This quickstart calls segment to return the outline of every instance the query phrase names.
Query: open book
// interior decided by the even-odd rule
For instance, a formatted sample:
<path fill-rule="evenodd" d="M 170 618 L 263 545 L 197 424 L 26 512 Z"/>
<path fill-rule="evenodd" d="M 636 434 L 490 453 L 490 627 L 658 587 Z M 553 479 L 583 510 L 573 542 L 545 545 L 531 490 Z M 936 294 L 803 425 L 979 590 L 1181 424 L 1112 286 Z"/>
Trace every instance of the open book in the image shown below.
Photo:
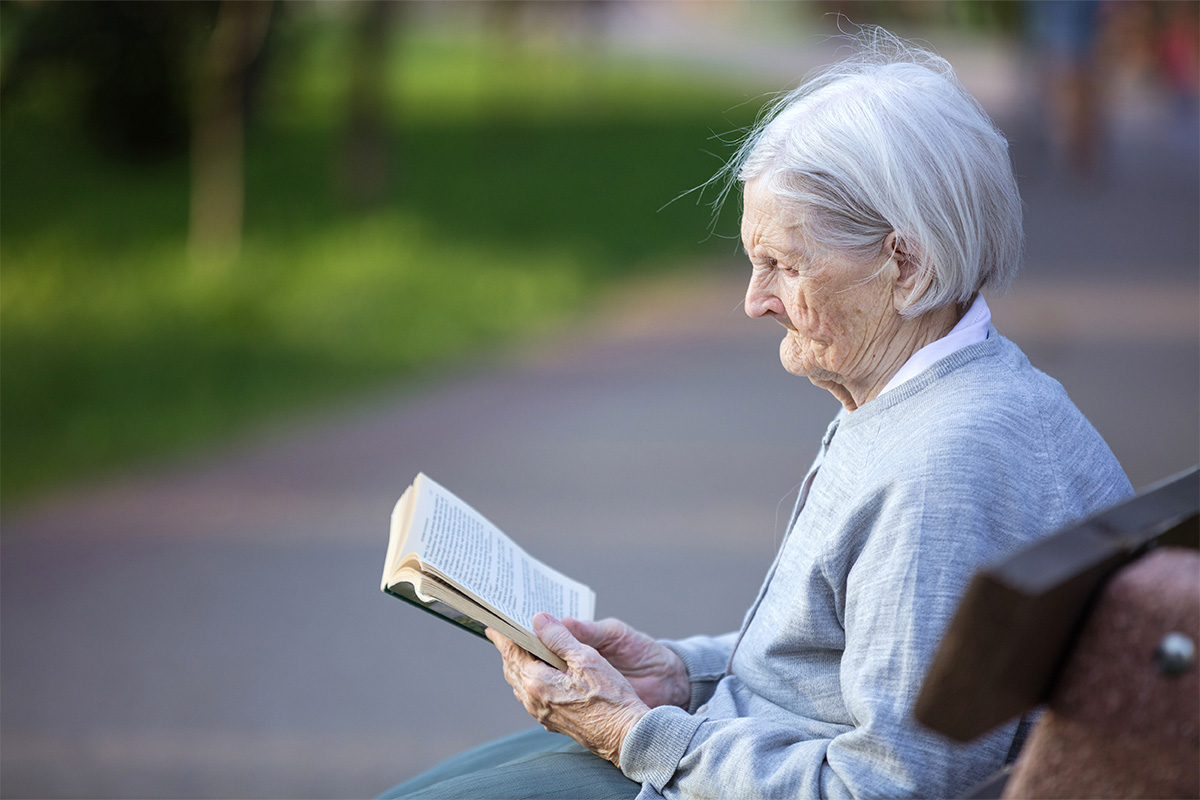
<path fill-rule="evenodd" d="M 593 619 L 595 595 L 589 587 L 573 580 L 529 556 L 494 525 L 446 489 L 421 473 L 401 496 L 392 513 L 390 536 L 381 586 L 383 591 L 443 618 L 481 636 L 486 627 L 495 629 L 540 659 L 562 670 L 567 664 L 542 644 L 532 630 L 532 617 L 541 610 L 557 618 L 570 617 L 581 620 Z"/>

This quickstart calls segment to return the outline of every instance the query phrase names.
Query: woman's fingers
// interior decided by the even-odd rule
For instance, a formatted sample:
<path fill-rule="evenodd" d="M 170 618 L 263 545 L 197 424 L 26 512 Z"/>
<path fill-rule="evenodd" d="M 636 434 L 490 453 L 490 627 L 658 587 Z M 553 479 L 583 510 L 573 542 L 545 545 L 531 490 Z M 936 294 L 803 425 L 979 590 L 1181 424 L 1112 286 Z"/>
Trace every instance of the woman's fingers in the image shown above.
<path fill-rule="evenodd" d="M 500 652 L 504 678 L 512 686 L 514 694 L 531 715 L 544 722 L 548 707 L 554 700 L 562 673 L 539 660 L 507 638 L 492 629 L 487 629 L 486 634 Z"/>
<path fill-rule="evenodd" d="M 596 647 L 594 628 L 595 623 L 588 621 L 578 620 L 568 617 L 562 620 L 562 624 L 570 630 L 577 640 Z"/>
<path fill-rule="evenodd" d="M 533 628 L 539 639 L 554 653 L 568 663 L 568 667 L 583 660 L 591 653 L 595 652 L 593 648 L 586 644 L 580 642 L 569 629 L 552 616 L 544 612 L 540 612 L 533 617 Z"/>
<path fill-rule="evenodd" d="M 616 764 L 621 744 L 628 729 L 648 710 L 626 679 L 593 648 L 579 641 L 570 629 L 549 615 L 540 614 L 535 617 L 534 628 L 545 645 L 568 662 L 569 671 L 561 672 L 543 663 L 502 635 L 489 629 L 486 634 L 500 652 L 506 681 L 513 687 L 514 694 L 530 714 L 548 730 L 566 734 Z"/>
<path fill-rule="evenodd" d="M 485 634 L 492 642 L 500 653 L 504 667 L 506 677 L 509 673 L 511 664 L 515 662 L 519 654 L 524 651 L 508 638 L 490 628 L 485 631 Z"/>
<path fill-rule="evenodd" d="M 515 695 L 524 703 L 524 681 L 522 677 L 525 666 L 526 652 L 506 637 L 489 628 L 486 632 L 487 637 L 493 642 L 500 654 L 502 661 L 502 669 L 505 680 L 513 687 Z"/>
<path fill-rule="evenodd" d="M 615 618 L 608 618 L 598 621 L 582 621 L 570 619 L 566 619 L 562 622 L 578 640 L 602 652 L 617 643 L 625 636 L 634 632 L 627 624 Z"/>

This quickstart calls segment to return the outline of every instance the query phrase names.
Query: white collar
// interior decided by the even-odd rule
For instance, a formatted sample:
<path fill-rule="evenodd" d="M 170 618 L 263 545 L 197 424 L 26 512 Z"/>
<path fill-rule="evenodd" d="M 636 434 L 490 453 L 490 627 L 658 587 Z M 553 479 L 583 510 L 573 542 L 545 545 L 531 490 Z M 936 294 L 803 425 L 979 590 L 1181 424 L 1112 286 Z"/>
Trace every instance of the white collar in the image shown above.
<path fill-rule="evenodd" d="M 991 318 L 990 310 L 981 294 L 977 294 L 971 306 L 949 333 L 915 352 L 893 376 L 880 393 L 885 393 L 922 373 L 936 362 L 957 351 L 970 345 L 987 339 Z"/>

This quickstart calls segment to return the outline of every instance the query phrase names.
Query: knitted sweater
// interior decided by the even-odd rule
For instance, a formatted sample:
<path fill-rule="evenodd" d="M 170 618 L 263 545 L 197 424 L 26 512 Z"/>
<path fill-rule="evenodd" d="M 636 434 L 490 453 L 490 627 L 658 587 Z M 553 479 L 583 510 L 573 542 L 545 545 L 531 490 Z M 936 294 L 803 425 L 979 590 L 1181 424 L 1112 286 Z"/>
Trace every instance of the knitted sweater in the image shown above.
<path fill-rule="evenodd" d="M 988 339 L 951 354 L 911 380 L 833 421 L 803 489 L 784 543 L 740 632 L 668 643 L 684 660 L 693 687 L 691 708 L 658 707 L 646 714 L 625 737 L 620 759 L 624 774 L 644 785 L 638 797 L 955 797 L 1002 766 L 1013 744 L 1017 720 L 965 745 L 953 743 L 917 725 L 910 712 L 932 655 L 972 575 L 979 567 L 1131 494 L 1130 484 L 1108 447 L 1058 383 L 1032 367 L 1019 349 L 992 329 Z"/>

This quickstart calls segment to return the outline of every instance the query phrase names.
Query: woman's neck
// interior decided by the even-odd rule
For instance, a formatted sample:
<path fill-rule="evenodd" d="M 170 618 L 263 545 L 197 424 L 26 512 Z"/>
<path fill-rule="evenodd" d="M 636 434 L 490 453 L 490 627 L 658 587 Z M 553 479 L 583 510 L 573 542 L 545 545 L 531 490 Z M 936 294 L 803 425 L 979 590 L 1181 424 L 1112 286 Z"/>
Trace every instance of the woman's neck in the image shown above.
<path fill-rule="evenodd" d="M 830 373 L 816 374 L 809 376 L 812 383 L 831 392 L 848 411 L 853 411 L 878 396 L 891 379 L 912 356 L 922 348 L 947 335 L 956 325 L 963 313 L 957 306 L 953 305 L 924 314 L 916 319 L 906 319 L 897 314 L 892 322 L 890 334 L 882 337 L 859 366 L 853 376 Z"/>

